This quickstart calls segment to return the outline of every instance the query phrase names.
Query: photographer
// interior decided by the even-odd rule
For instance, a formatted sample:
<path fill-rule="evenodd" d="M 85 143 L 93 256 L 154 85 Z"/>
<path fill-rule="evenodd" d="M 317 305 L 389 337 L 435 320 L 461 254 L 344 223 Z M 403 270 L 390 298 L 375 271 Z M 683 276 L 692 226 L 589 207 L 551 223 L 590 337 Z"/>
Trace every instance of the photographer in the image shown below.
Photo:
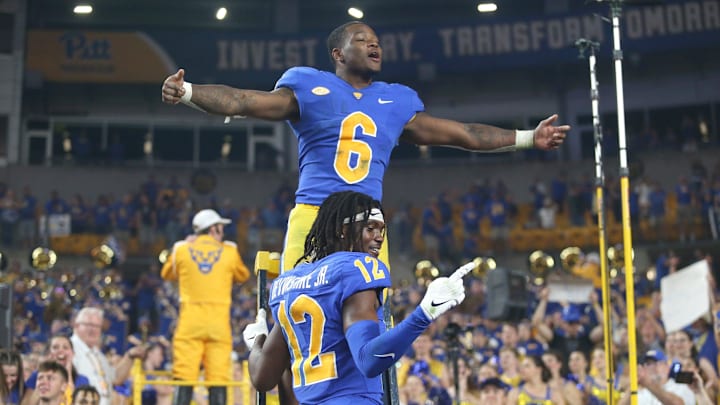
<path fill-rule="evenodd" d="M 682 371 L 691 372 L 693 375 L 692 382 L 688 385 L 695 395 L 696 405 L 713 405 L 713 402 L 709 393 L 711 383 L 704 381 L 702 377 L 696 361 L 692 359 L 687 359 L 682 361 Z"/>
<path fill-rule="evenodd" d="M 471 333 L 471 329 L 461 327 L 456 323 L 452 322 L 443 330 L 447 346 L 447 366 L 450 371 L 449 380 L 447 391 L 455 404 L 479 403 L 479 392 L 477 384 L 477 378 L 472 370 L 472 366 L 464 356 L 467 352 L 467 348 L 461 341 L 461 335 Z"/>
<path fill-rule="evenodd" d="M 652 405 L 656 404 L 671 405 L 695 405 L 695 395 L 687 384 L 681 384 L 670 378 L 670 366 L 664 353 L 659 350 L 649 350 L 643 357 L 637 372 L 639 385 L 642 387 L 638 392 L 637 401 L 638 405 Z M 630 397 L 629 393 L 625 393 L 618 404 L 623 405 L 630 404 Z"/>

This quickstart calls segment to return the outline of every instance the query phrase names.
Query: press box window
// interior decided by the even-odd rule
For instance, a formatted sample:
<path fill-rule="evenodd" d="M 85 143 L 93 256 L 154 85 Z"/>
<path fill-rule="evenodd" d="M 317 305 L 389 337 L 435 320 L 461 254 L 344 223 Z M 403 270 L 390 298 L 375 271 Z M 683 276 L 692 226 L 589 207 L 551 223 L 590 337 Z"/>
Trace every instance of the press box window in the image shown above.
<path fill-rule="evenodd" d="M 13 35 L 14 19 L 14 15 L 7 13 L 0 13 L 0 54 L 8 54 L 12 53 Z"/>

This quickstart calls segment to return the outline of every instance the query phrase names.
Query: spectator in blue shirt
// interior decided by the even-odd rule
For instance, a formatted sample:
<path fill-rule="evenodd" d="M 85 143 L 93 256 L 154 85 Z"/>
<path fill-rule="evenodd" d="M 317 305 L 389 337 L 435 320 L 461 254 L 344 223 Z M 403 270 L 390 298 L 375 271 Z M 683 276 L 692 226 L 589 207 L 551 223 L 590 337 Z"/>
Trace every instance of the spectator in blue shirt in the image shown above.
<path fill-rule="evenodd" d="M 659 183 L 655 182 L 649 197 L 650 201 L 649 214 L 649 220 L 650 224 L 654 229 L 657 237 L 661 240 L 665 238 L 662 231 L 662 226 L 665 222 L 666 204 L 667 194 Z"/>
<path fill-rule="evenodd" d="M 154 174 L 149 173 L 146 181 L 141 184 L 141 192 L 147 195 L 150 200 L 154 202 L 157 201 L 161 186 L 156 180 Z"/>
<path fill-rule="evenodd" d="M 90 231 L 89 226 L 89 213 L 88 208 L 84 202 L 82 195 L 77 194 L 72 198 L 69 209 L 71 220 L 71 232 L 74 234 L 81 234 Z"/>
<path fill-rule="evenodd" d="M 691 241 L 694 240 L 695 236 L 692 229 L 694 213 L 693 200 L 693 192 L 687 178 L 685 176 L 681 176 L 675 190 L 677 201 L 677 212 L 678 228 L 680 240 L 684 242 L 689 237 Z"/>
<path fill-rule="evenodd" d="M 505 201 L 499 198 L 498 194 L 494 192 L 491 198 L 486 205 L 485 210 L 485 215 L 489 218 L 491 227 L 491 238 L 493 245 L 493 251 L 499 254 L 503 254 L 507 248 L 507 242 L 509 238 L 508 207 Z"/>
<path fill-rule="evenodd" d="M 133 195 L 130 193 L 126 193 L 120 202 L 118 202 L 112 206 L 111 216 L 113 227 L 113 233 L 121 243 L 127 243 L 130 237 L 132 228 L 135 228 L 135 205 L 133 199 Z"/>
<path fill-rule="evenodd" d="M 23 396 L 24 384 L 23 369 L 21 356 L 17 351 L 11 350 L 2 350 L 0 353 L 0 365 L 2 368 L 2 375 L 5 377 L 2 383 L 6 384 L 7 390 L 9 394 L 7 398 L 2 398 L 5 405 L 19 405 Z"/>
<path fill-rule="evenodd" d="M 233 207 L 230 198 L 223 199 L 222 207 L 220 207 L 218 212 L 223 218 L 227 218 L 232 221 L 229 225 L 225 226 L 224 233 L 225 239 L 231 241 L 236 242 L 238 236 L 237 229 L 237 225 L 240 220 L 240 214 L 238 210 L 234 207 Z"/>
<path fill-rule="evenodd" d="M 94 221 L 95 233 L 103 235 L 109 234 L 112 230 L 112 218 L 111 220 L 112 210 L 108 198 L 104 195 L 99 195 L 96 206 L 94 208 Z"/>
<path fill-rule="evenodd" d="M 19 212 L 18 236 L 22 247 L 27 248 L 35 246 L 37 231 L 36 213 L 37 205 L 37 199 L 32 193 L 30 187 L 26 186 L 23 189 L 23 195 L 20 201 Z"/>
<path fill-rule="evenodd" d="M 69 207 L 65 200 L 61 198 L 56 190 L 52 190 L 50 198 L 45 205 L 45 212 L 47 215 L 54 214 L 63 214 L 69 212 Z"/>
<path fill-rule="evenodd" d="M 438 206 L 437 198 L 432 198 L 429 206 L 424 209 L 422 216 L 421 233 L 425 250 L 424 255 L 426 258 L 434 263 L 438 263 L 440 260 L 440 242 L 442 225 L 441 224 L 441 215 Z"/>
<path fill-rule="evenodd" d="M 565 173 L 561 173 L 556 177 L 552 179 L 551 184 L 551 197 L 554 202 L 558 208 L 558 211 L 562 213 L 565 209 L 565 206 L 568 194 L 568 189 L 567 176 Z"/>
<path fill-rule="evenodd" d="M 0 230 L 2 234 L 2 243 L 6 246 L 11 247 L 14 245 L 16 233 L 16 228 L 19 221 L 19 201 L 17 200 L 13 189 L 8 189 L 4 197 L 0 198 Z"/>
<path fill-rule="evenodd" d="M 59 363 L 68 370 L 69 382 L 70 386 L 67 388 L 72 392 L 73 388 L 90 384 L 88 379 L 85 375 L 79 374 L 73 365 L 74 351 L 72 343 L 68 337 L 64 335 L 56 335 L 51 338 L 48 350 L 48 358 Z M 23 402 L 36 403 L 34 401 L 33 394 L 36 388 L 38 371 L 34 371 L 25 382 L 25 391 L 22 397 Z"/>
<path fill-rule="evenodd" d="M 471 199 L 466 199 L 465 203 L 465 207 L 461 215 L 463 226 L 463 252 L 465 257 L 472 258 L 478 255 L 478 242 L 480 235 L 480 222 L 482 218 L 481 214 L 477 209 Z"/>

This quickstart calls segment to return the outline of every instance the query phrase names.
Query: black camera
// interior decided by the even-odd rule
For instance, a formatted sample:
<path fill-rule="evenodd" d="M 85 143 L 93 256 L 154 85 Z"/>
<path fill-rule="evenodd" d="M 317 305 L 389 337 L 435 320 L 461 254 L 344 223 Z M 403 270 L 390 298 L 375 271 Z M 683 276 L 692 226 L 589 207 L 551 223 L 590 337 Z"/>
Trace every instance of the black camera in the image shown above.
<path fill-rule="evenodd" d="M 443 331 L 443 334 L 446 340 L 453 342 L 458 340 L 459 336 L 465 330 L 458 324 L 450 321 Z"/>
<path fill-rule="evenodd" d="M 682 365 L 678 362 L 673 362 L 670 368 L 669 378 L 674 379 L 676 383 L 683 384 L 692 384 L 694 377 L 694 373 L 689 371 L 682 371 Z"/>

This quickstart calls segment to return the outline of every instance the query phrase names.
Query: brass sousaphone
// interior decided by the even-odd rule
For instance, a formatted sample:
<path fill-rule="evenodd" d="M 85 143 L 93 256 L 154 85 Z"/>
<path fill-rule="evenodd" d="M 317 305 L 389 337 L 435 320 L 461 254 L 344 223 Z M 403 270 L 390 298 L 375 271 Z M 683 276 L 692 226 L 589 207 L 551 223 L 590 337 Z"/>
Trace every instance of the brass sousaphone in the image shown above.
<path fill-rule="evenodd" d="M 105 269 L 111 267 L 115 263 L 116 259 L 116 255 L 114 250 L 110 246 L 106 244 L 101 245 L 93 248 L 90 252 L 90 256 L 93 263 L 98 269 Z"/>
<path fill-rule="evenodd" d="M 568 247 L 562 250 L 560 254 L 560 260 L 561 266 L 565 271 L 570 272 L 572 268 L 578 265 L 582 259 L 583 253 L 581 249 L 576 246 L 571 246 L 573 247 Z"/>
<path fill-rule="evenodd" d="M 438 268 L 429 260 L 421 260 L 415 265 L 414 275 L 416 279 L 418 285 L 427 286 L 433 280 L 438 277 L 440 273 Z"/>
<path fill-rule="evenodd" d="M 52 269 L 55 265 L 57 261 L 57 257 L 56 253 L 52 250 L 48 248 L 44 247 L 37 247 L 31 251 L 30 256 L 30 263 L 31 267 L 37 270 L 43 271 L 47 271 Z"/>
<path fill-rule="evenodd" d="M 529 255 L 529 268 L 532 278 L 532 283 L 538 286 L 543 285 L 549 272 L 554 268 L 555 262 L 553 257 L 541 250 L 536 250 Z"/>
<path fill-rule="evenodd" d="M 472 271 L 473 276 L 477 278 L 481 279 L 485 278 L 488 273 L 496 268 L 497 264 L 494 258 L 490 257 L 476 257 L 472 262 L 476 265 Z"/>
<path fill-rule="evenodd" d="M 617 245 L 609 247 L 607 253 L 607 258 L 610 265 L 610 277 L 614 278 L 623 273 L 625 269 L 625 264 L 624 249 L 621 243 Z M 634 261 L 634 250 L 631 250 L 632 258 Z"/>

